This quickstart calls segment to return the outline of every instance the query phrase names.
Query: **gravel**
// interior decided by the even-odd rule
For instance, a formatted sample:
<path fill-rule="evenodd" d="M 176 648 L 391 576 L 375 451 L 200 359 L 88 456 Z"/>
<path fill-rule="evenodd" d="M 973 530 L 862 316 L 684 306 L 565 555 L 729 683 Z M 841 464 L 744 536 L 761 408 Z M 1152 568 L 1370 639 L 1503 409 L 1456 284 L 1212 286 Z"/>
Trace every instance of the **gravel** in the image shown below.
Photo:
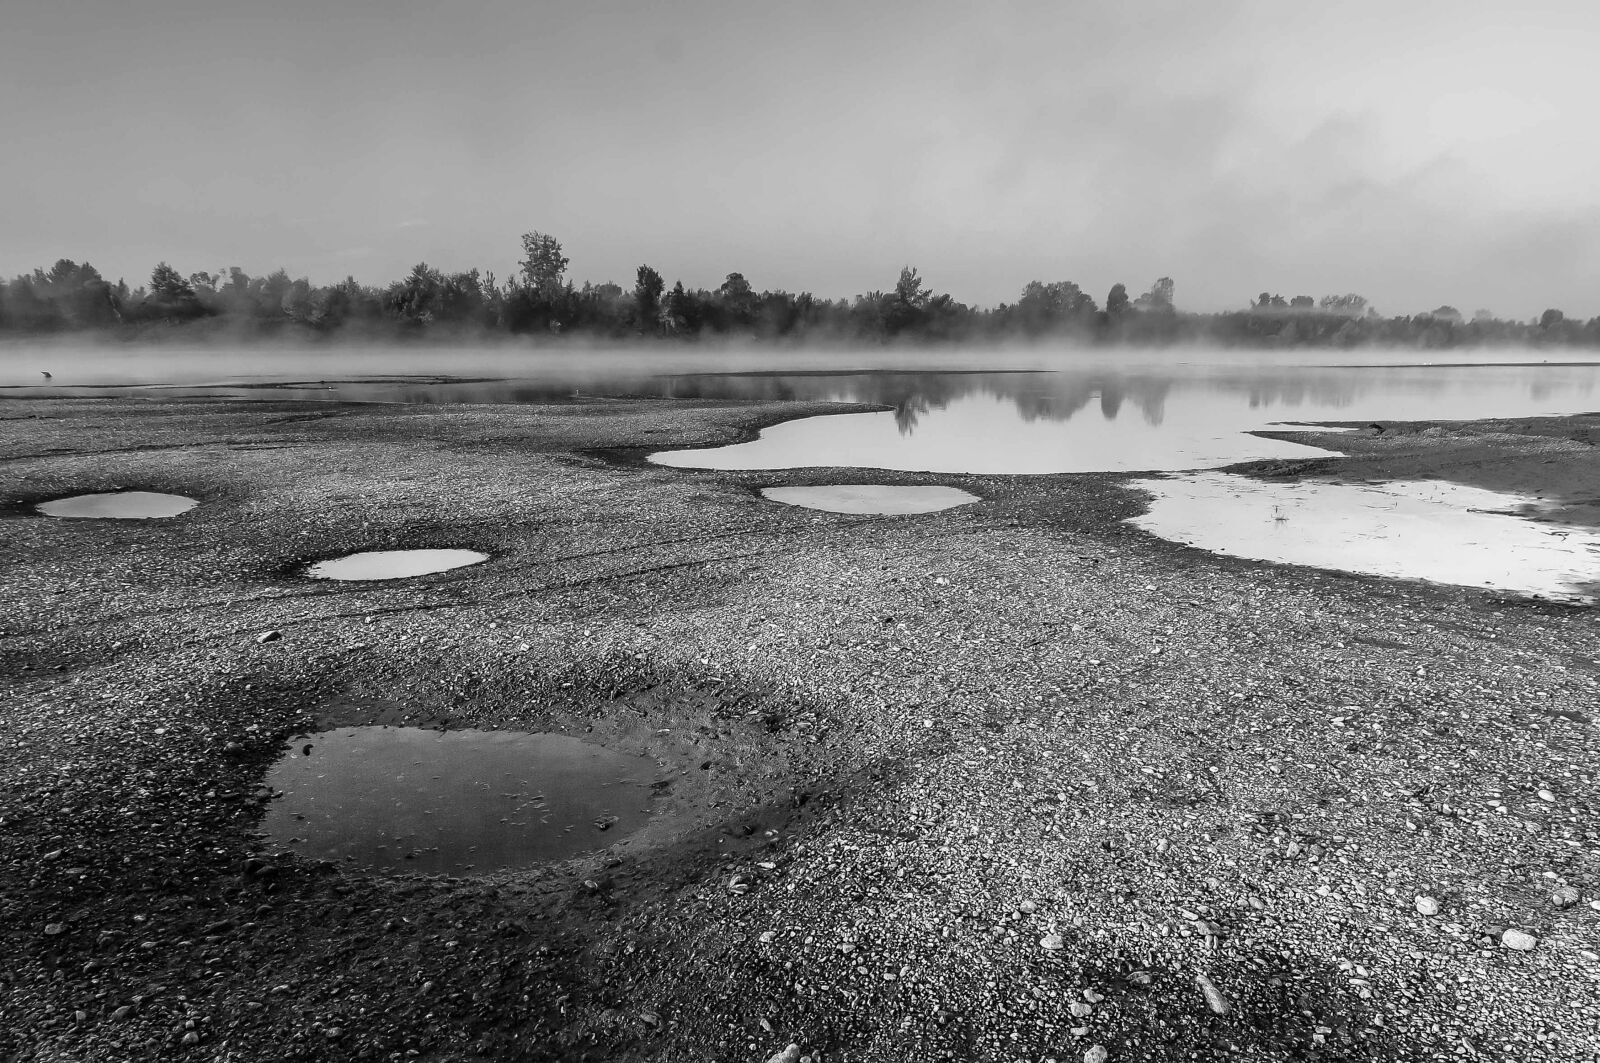
<path fill-rule="evenodd" d="M 1474 591 L 1230 560 L 1156 540 L 1121 522 L 1142 504 L 1117 475 L 1006 477 L 685 472 L 640 464 L 650 446 L 729 441 L 797 411 L 773 404 L 592 402 L 558 407 L 394 407 L 109 400 L 0 403 L 5 533 L 0 545 L 0 875 L 0 1060 L 635 1059 L 797 1060 L 1591 1059 L 1600 1016 L 1599 912 L 1590 904 L 1600 849 L 1597 633 L 1589 610 Z M 642 831 L 560 865 L 435 876 L 372 874 L 274 849 L 258 838 L 265 772 L 292 736 L 350 722 L 557 731 L 653 758 L 660 814 Z M 865 519 L 765 504 L 754 493 L 768 484 L 852 480 L 961 486 L 984 501 L 926 517 Z M 484 565 L 394 584 L 319 586 L 294 575 L 305 562 L 361 549 L 461 546 L 491 555 Z M 189 494 L 203 505 L 169 521 L 58 521 L 31 515 L 35 500 L 117 486 Z M 1522 455 L 1515 431 L 1500 425 L 1471 452 Z"/>

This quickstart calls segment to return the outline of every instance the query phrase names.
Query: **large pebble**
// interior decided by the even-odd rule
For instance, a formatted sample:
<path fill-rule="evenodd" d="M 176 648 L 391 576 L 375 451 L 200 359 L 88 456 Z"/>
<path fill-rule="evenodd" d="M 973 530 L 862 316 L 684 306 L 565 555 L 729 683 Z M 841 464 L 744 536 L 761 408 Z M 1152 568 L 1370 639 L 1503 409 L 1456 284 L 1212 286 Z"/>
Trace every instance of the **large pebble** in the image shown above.
<path fill-rule="evenodd" d="M 1109 1058 L 1109 1052 L 1104 1046 L 1098 1045 L 1094 1045 L 1085 1051 L 1083 1057 L 1083 1063 L 1105 1063 Z"/>
<path fill-rule="evenodd" d="M 1558 908 L 1565 909 L 1575 906 L 1580 898 L 1579 892 L 1574 886 L 1562 886 L 1551 894 L 1551 903 Z"/>
<path fill-rule="evenodd" d="M 1230 1003 L 1226 997 L 1205 974 L 1196 974 L 1196 982 L 1204 996 L 1209 1009 L 1219 1015 L 1227 1015 L 1231 1009 Z"/>
<path fill-rule="evenodd" d="M 1505 947 L 1520 951 L 1531 951 L 1536 947 L 1538 940 L 1535 936 L 1520 930 L 1508 929 L 1501 936 L 1501 942 Z"/>
<path fill-rule="evenodd" d="M 1042 937 L 1039 942 L 1041 948 L 1048 951 L 1058 951 L 1064 948 L 1065 944 L 1063 936 L 1058 933 L 1052 932 Z"/>
<path fill-rule="evenodd" d="M 798 1044 L 792 1043 L 779 1052 L 769 1057 L 766 1063 L 797 1063 L 801 1056 L 801 1050 Z"/>
<path fill-rule="evenodd" d="M 1430 917 L 1438 914 L 1440 907 L 1438 900 L 1428 896 L 1420 895 L 1415 898 L 1415 908 L 1419 914 Z"/>

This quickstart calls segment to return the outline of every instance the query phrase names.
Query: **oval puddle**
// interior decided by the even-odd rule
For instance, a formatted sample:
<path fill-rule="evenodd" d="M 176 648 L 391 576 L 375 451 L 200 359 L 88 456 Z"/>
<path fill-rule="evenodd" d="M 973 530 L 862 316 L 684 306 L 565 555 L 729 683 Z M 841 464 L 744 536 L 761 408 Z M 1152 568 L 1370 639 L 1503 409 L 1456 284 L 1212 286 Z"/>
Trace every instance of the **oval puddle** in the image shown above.
<path fill-rule="evenodd" d="M 146 519 L 170 517 L 180 514 L 198 505 L 197 499 L 173 494 L 139 491 L 116 491 L 73 496 L 40 503 L 34 508 L 45 515 L 61 518 L 128 519 Z"/>
<path fill-rule="evenodd" d="M 645 825 L 656 766 L 648 758 L 617 753 L 564 735 L 473 730 L 437 731 L 418 727 L 346 727 L 300 738 L 270 772 L 265 782 L 283 795 L 269 805 L 263 829 L 277 843 L 301 855 L 370 867 L 452 873 L 524 867 L 606 847 Z"/>
<path fill-rule="evenodd" d="M 479 563 L 488 559 L 488 555 L 476 551 L 461 549 L 416 549 L 411 550 L 366 551 L 314 563 L 305 569 L 305 574 L 313 578 L 348 581 L 384 580 L 405 578 L 446 571 Z"/>
<path fill-rule="evenodd" d="M 1440 481 L 1392 482 L 1372 486 L 1323 482 L 1273 483 L 1225 473 L 1201 473 L 1129 483 L 1156 496 L 1147 513 L 1129 521 L 1160 537 L 1232 556 L 1523 593 L 1572 602 L 1594 601 L 1592 589 L 1600 579 L 1600 531 L 1535 522 L 1517 514 L 1540 508 L 1535 499 Z"/>
<path fill-rule="evenodd" d="M 883 515 L 904 515 L 934 512 L 978 501 L 978 497 L 960 489 L 941 486 L 863 485 L 824 485 L 820 486 L 796 486 L 763 488 L 761 494 L 768 499 L 785 504 L 837 513 Z"/>

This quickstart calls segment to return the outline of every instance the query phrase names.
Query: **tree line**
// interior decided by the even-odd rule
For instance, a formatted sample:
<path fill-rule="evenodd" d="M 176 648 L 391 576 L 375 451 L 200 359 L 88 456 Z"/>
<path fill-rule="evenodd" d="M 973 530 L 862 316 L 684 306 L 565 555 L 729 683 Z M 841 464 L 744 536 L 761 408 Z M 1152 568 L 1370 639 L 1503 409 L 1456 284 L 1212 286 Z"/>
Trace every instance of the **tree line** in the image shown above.
<path fill-rule="evenodd" d="M 779 290 L 758 290 L 739 272 L 730 273 L 715 290 L 666 284 L 663 274 L 646 263 L 638 266 L 632 287 L 571 281 L 561 242 L 546 233 L 524 233 L 517 274 L 501 283 L 491 271 L 447 272 L 420 262 L 402 279 L 377 288 L 352 279 L 322 286 L 280 270 L 254 278 L 238 267 L 186 275 L 162 261 L 144 286 L 108 281 L 91 265 L 66 259 L 0 283 L 0 336 L 90 331 L 129 336 L 183 332 L 244 338 L 266 335 L 467 338 L 498 335 L 579 336 L 613 341 L 646 338 L 683 342 L 708 337 L 849 343 L 1047 341 L 1081 345 L 1204 343 L 1272 347 L 1392 345 L 1428 348 L 1497 344 L 1600 346 L 1600 318 L 1579 321 L 1551 308 L 1532 321 L 1504 320 L 1483 309 L 1468 317 L 1450 305 L 1407 316 L 1382 316 L 1360 294 L 1288 297 L 1263 291 L 1242 310 L 1191 314 L 1175 307 L 1175 281 L 1164 276 L 1135 298 L 1121 282 L 1111 287 L 1102 305 L 1073 281 L 1029 281 L 1014 301 L 980 309 L 931 290 L 913 266 L 903 267 L 893 287 L 838 300 Z"/>

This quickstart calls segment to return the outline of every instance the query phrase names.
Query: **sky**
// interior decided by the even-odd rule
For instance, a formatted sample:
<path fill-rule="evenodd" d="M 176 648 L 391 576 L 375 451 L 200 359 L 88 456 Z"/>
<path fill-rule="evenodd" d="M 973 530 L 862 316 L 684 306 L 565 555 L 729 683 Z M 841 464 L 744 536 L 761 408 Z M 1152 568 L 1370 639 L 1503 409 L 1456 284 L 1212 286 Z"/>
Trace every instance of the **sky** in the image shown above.
<path fill-rule="evenodd" d="M 928 285 L 975 306 L 1014 300 L 1028 280 L 1074 280 L 1099 300 L 1118 281 L 1135 295 L 1171 275 L 1180 309 L 1242 308 L 1261 290 L 1285 295 L 1361 292 L 1386 315 L 1450 306 L 1527 319 L 1554 305 L 1579 318 L 1600 314 L 1599 5 L 1592 0 L 1340 0 L 1147 0 L 990 3 L 680 0 L 659 4 L 533 0 L 253 0 L 8 0 L 0 43 L 0 274 L 11 275 L 69 257 L 138 285 L 161 259 L 187 273 L 227 268 L 386 284 L 421 260 L 443 269 L 514 272 L 523 231 L 542 230 L 563 242 L 573 279 L 631 284 L 641 262 L 690 287 L 714 287 L 735 270 L 756 286 L 836 297 L 892 287 L 902 264 L 915 265 Z"/>

